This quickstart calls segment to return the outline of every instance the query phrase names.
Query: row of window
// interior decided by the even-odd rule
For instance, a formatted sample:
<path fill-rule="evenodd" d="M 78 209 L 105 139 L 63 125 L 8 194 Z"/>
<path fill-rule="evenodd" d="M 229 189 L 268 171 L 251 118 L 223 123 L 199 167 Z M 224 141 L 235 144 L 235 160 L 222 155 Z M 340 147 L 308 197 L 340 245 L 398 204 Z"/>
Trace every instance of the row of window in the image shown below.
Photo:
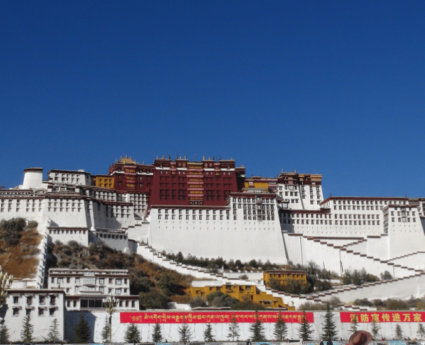
<path fill-rule="evenodd" d="M 56 310 L 56 308 L 49 308 L 47 313 L 47 308 L 38 308 L 38 316 L 44 316 L 48 315 L 51 316 L 55 316 Z M 15 317 L 19 316 L 20 312 L 20 308 L 12 308 L 13 311 L 12 314 Z M 33 312 L 32 309 L 27 308 L 26 310 L 25 308 L 25 315 L 29 316 L 33 316 Z"/>
<path fill-rule="evenodd" d="M 41 305 L 45 305 L 48 301 L 50 304 L 51 305 L 56 305 L 56 296 L 48 296 L 50 297 L 44 296 L 39 296 L 38 300 L 38 304 Z M 33 296 L 21 297 L 17 296 L 13 296 L 13 304 L 19 304 L 21 298 L 26 298 L 26 305 L 28 306 L 32 306 L 34 301 L 34 297 Z"/>
<path fill-rule="evenodd" d="M 70 283 L 72 282 L 76 284 L 80 284 L 80 277 L 74 277 L 76 278 L 70 277 L 60 277 L 54 278 L 56 277 L 51 277 L 51 283 L 55 283 L 55 280 L 57 284 Z M 110 284 L 114 284 L 114 278 L 96 278 L 98 279 L 98 283 L 99 285 L 103 285 L 105 284 L 105 280 L 108 279 L 108 283 Z M 128 280 L 127 278 L 115 278 L 115 285 L 122 285 L 122 283 L 127 284 Z M 95 278 L 90 278 L 93 279 L 93 284 L 97 283 L 96 282 Z M 86 279 L 88 278 L 84 278 L 82 279 Z"/>
<path fill-rule="evenodd" d="M 99 299 L 82 299 L 80 302 L 81 308 L 102 308 L 103 306 L 103 301 Z M 120 307 L 130 307 L 135 308 L 135 301 L 127 301 L 129 300 L 123 301 L 121 299 L 118 303 L 119 308 Z M 67 300 L 65 305 L 69 308 L 74 307 L 72 308 L 76 308 L 78 307 L 78 303 L 76 300 L 72 301 Z"/>
<path fill-rule="evenodd" d="M 292 214 L 286 213 L 281 213 L 280 216 L 282 218 L 305 218 L 318 218 L 325 218 L 331 219 L 333 215 L 329 214 L 307 213 L 306 214 L 302 213 L 295 213 L 291 215 Z M 334 218 L 337 219 L 376 219 L 374 218 L 379 219 L 379 214 L 334 214 Z"/>
<path fill-rule="evenodd" d="M 167 220 L 170 219 L 174 220 L 177 219 L 177 216 L 175 215 L 171 215 L 169 218 L 169 215 L 164 215 L 164 218 L 162 218 L 162 214 L 158 214 L 158 218 L 159 220 L 164 219 Z M 211 220 L 209 219 L 216 220 L 218 219 L 223 220 L 225 216 L 221 215 L 219 216 L 213 215 L 211 219 L 209 215 L 206 215 L 205 218 L 207 220 Z M 180 220 L 187 219 L 185 220 L 190 220 L 190 215 L 186 215 L 185 217 L 182 215 L 178 215 L 178 218 Z M 197 220 L 197 216 L 193 214 L 192 219 L 193 220 Z M 203 220 L 203 216 L 199 214 L 198 219 L 199 220 Z M 230 220 L 230 216 L 228 213 L 226 216 L 226 220 Z"/>
<path fill-rule="evenodd" d="M 335 204 L 360 205 L 366 204 L 367 205 L 386 205 L 393 204 L 406 205 L 409 203 L 406 201 L 397 201 L 393 200 L 389 201 L 385 200 L 334 200 L 333 202 L 335 206 Z"/>
<path fill-rule="evenodd" d="M 281 223 L 286 224 L 301 224 L 310 225 L 308 224 L 315 225 L 332 225 L 334 221 L 330 220 L 318 220 L 310 219 L 312 220 L 306 219 L 307 220 L 302 219 L 298 219 L 294 220 L 290 219 L 281 219 Z M 346 221 L 340 220 L 341 221 L 335 220 L 335 225 L 373 225 L 380 225 L 380 221 L 370 221 L 363 220 L 365 221 L 357 220 L 359 221 L 345 220 Z"/>

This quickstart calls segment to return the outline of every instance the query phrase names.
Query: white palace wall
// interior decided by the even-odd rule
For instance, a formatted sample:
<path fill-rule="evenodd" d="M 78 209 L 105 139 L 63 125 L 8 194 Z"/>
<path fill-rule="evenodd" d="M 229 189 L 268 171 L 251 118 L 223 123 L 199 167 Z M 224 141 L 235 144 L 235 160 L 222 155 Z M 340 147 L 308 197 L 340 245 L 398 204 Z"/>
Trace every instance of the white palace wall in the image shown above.
<path fill-rule="evenodd" d="M 379 324 L 380 329 L 379 336 L 388 339 L 394 338 L 396 334 L 395 329 L 399 324 L 403 333 L 403 337 L 413 339 L 417 338 L 418 322 L 389 322 Z M 95 311 L 91 312 L 83 312 L 92 332 L 94 343 L 102 343 L 101 333 L 108 316 L 104 311 Z M 120 323 L 120 313 L 114 313 L 112 319 L 112 342 L 119 343 L 124 341 L 125 334 L 128 324 Z M 79 320 L 79 312 L 66 311 L 65 314 L 65 339 L 72 343 L 74 337 L 73 331 Z M 178 331 L 182 324 L 173 324 L 160 324 L 163 341 L 172 342 L 179 342 L 180 338 Z M 333 319 L 335 323 L 338 338 L 348 339 L 351 334 L 350 328 L 352 327 L 352 323 L 343 323 L 340 321 L 339 312 L 333 312 Z M 211 323 L 212 331 L 214 338 L 218 341 L 228 341 L 227 334 L 228 336 L 229 323 Z M 323 331 L 323 325 L 325 317 L 325 312 L 314 312 L 314 322 L 312 326 L 313 333 L 312 338 L 318 341 Z M 207 323 L 201 323 L 199 324 L 188 324 L 192 337 L 191 342 L 197 341 L 204 342 L 204 333 Z M 153 342 L 152 337 L 154 324 L 136 324 L 141 334 L 142 342 Z M 299 340 L 299 323 L 287 323 L 287 338 L 291 340 Z M 238 323 L 240 330 L 240 335 L 239 340 L 244 341 L 253 337 L 250 329 L 251 323 Z M 267 339 L 274 339 L 274 323 L 263 323 L 264 327 L 264 334 Z M 365 330 L 371 332 L 372 323 L 358 323 L 358 329 Z"/>
<path fill-rule="evenodd" d="M 191 254 L 198 257 L 213 258 L 221 257 L 226 260 L 235 259 L 233 260 L 249 261 L 253 259 L 284 264 L 286 260 L 280 227 L 278 221 L 267 220 L 261 221 L 245 220 L 241 209 L 237 209 L 237 220 L 230 219 L 216 220 L 206 220 L 205 210 L 202 211 L 202 220 L 200 220 L 197 212 L 197 220 L 192 220 L 192 213 L 189 220 L 183 219 L 158 219 L 158 208 L 151 208 L 151 217 L 150 232 L 148 240 L 149 244 L 159 252 L 176 253 L 180 251 L 185 255 Z"/>

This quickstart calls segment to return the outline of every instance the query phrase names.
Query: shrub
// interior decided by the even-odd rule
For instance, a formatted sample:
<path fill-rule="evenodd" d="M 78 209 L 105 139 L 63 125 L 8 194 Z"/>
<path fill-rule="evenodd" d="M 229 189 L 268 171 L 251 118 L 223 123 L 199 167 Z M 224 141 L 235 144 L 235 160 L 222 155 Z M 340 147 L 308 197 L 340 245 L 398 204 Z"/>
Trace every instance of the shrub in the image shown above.
<path fill-rule="evenodd" d="M 0 223 L 0 227 L 2 230 L 2 237 L 5 242 L 8 246 L 14 246 L 18 243 L 21 236 L 21 232 L 22 232 L 26 225 L 26 221 L 24 219 L 20 218 L 15 218 L 8 220 L 9 221 L 4 220 Z"/>
<path fill-rule="evenodd" d="M 29 228 L 34 229 L 32 228 L 36 228 L 38 227 L 38 223 L 35 221 L 30 221 L 27 226 Z"/>
<path fill-rule="evenodd" d="M 354 302 L 355 305 L 362 306 L 373 306 L 373 303 L 366 298 L 362 298 L 364 299 L 356 299 Z"/>
<path fill-rule="evenodd" d="M 189 302 L 189 306 L 190 304 L 191 308 L 201 307 L 205 307 L 206 305 L 205 301 L 200 297 L 194 297 L 196 298 L 192 298 Z"/>
<path fill-rule="evenodd" d="M 169 299 L 161 293 L 155 290 L 153 290 L 146 293 L 141 292 L 139 295 L 139 299 L 141 307 L 145 309 L 167 309 L 168 307 Z"/>
<path fill-rule="evenodd" d="M 221 291 L 216 291 L 212 293 L 207 295 L 206 297 L 209 306 L 220 307 L 230 307 L 239 302 L 239 300 L 230 296 L 230 295 L 222 293 Z"/>

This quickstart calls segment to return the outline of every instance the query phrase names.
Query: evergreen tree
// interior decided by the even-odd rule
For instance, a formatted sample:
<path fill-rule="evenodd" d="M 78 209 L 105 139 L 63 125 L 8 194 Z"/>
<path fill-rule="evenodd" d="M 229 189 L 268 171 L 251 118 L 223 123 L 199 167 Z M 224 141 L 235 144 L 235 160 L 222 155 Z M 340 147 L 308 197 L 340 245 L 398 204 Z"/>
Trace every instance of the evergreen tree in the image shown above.
<path fill-rule="evenodd" d="M 372 320 L 372 330 L 371 328 L 373 338 L 376 338 L 377 337 L 380 330 L 380 328 L 376 321 L 374 320 Z"/>
<path fill-rule="evenodd" d="M 250 327 L 250 331 L 252 332 L 252 336 L 251 337 L 253 342 L 257 342 L 264 341 L 264 327 L 262 322 L 259 318 L 258 316 L 258 312 L 256 310 L 255 315 L 255 321 Z"/>
<path fill-rule="evenodd" d="M 279 313 L 277 317 L 277 320 L 274 327 L 274 336 L 276 341 L 282 341 L 285 339 L 287 331 L 287 327 L 285 322 L 280 312 Z"/>
<path fill-rule="evenodd" d="M 22 342 L 26 343 L 30 343 L 33 342 L 33 331 L 34 329 L 32 324 L 31 323 L 31 319 L 30 315 L 26 315 L 24 319 L 23 329 L 21 333 L 22 341 Z"/>
<path fill-rule="evenodd" d="M 75 329 L 74 330 L 74 336 L 75 334 L 74 341 L 76 343 L 85 343 L 91 340 L 91 333 L 90 328 L 83 314 L 84 313 L 80 313 L 80 318 L 78 323 Z"/>
<path fill-rule="evenodd" d="M 210 323 L 208 323 L 204 332 L 204 338 L 205 342 L 214 342 L 214 338 L 212 332 L 212 327 Z"/>
<path fill-rule="evenodd" d="M 313 332 L 310 325 L 309 325 L 307 320 L 306 317 L 306 313 L 304 309 L 301 323 L 299 330 L 299 336 L 302 341 L 308 341 L 312 340 L 311 336 Z"/>
<path fill-rule="evenodd" d="M 397 340 L 401 340 L 403 336 L 402 330 L 400 325 L 398 323 L 396 326 L 396 338 Z"/>
<path fill-rule="evenodd" d="M 102 342 L 104 343 L 108 343 L 110 339 L 111 331 L 111 327 L 109 323 L 108 318 L 106 318 L 105 321 L 105 323 L 101 333 L 102 338 Z"/>
<path fill-rule="evenodd" d="M 47 339 L 49 342 L 56 343 L 60 341 L 59 336 L 60 336 L 58 328 L 58 320 L 55 318 L 53 321 L 48 334 L 47 337 Z"/>
<path fill-rule="evenodd" d="M 228 338 L 233 340 L 234 342 L 236 337 L 237 340 L 238 338 L 239 340 L 240 332 L 240 328 L 237 322 L 237 321 L 236 317 L 234 313 L 232 313 L 232 317 L 229 326 L 229 332 L 227 336 Z"/>
<path fill-rule="evenodd" d="M 324 319 L 322 338 L 326 340 L 331 340 L 335 338 L 337 334 L 336 326 L 334 321 L 332 312 L 330 308 L 330 304 L 328 303 L 327 303 L 327 310 L 325 316 L 325 321 Z"/>
<path fill-rule="evenodd" d="M 161 326 L 160 325 L 157 321 L 155 325 L 154 325 L 152 337 L 154 343 L 158 343 L 161 342 L 162 338 Z"/>
<path fill-rule="evenodd" d="M 425 329 L 423 325 L 424 324 L 418 324 L 418 329 L 417 333 L 419 338 L 422 339 L 425 337 Z"/>
<path fill-rule="evenodd" d="M 351 326 L 350 331 L 352 334 L 356 333 L 358 330 L 358 315 L 356 314 L 355 313 L 351 322 Z"/>
<path fill-rule="evenodd" d="M 178 332 L 180 336 L 180 342 L 185 343 L 189 342 L 191 337 L 191 334 L 189 326 L 186 324 L 185 319 L 182 324 L 178 329 Z"/>
<path fill-rule="evenodd" d="M 126 331 L 125 338 L 126 343 L 140 343 L 141 341 L 140 331 L 139 330 L 137 326 L 133 323 L 132 323 L 130 324 L 129 324 Z"/>
<path fill-rule="evenodd" d="M 4 325 L 2 325 L 0 329 L 0 344 L 8 344 L 9 342 L 9 333 L 8 328 Z"/>

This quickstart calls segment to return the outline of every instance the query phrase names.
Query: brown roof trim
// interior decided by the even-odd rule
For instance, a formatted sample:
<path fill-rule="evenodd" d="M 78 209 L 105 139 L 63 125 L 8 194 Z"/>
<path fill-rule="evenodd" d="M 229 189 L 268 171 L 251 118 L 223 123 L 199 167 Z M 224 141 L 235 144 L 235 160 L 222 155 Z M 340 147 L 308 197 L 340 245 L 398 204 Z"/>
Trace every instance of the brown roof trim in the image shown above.
<path fill-rule="evenodd" d="M 24 172 L 43 172 L 43 168 L 38 167 L 34 167 L 32 168 L 28 168 L 24 169 Z"/>
<path fill-rule="evenodd" d="M 327 202 L 327 201 L 334 200 L 398 200 L 407 201 L 410 199 L 406 197 L 375 197 L 363 196 L 365 197 L 359 196 L 332 196 L 330 197 L 329 197 L 320 203 L 323 204 Z"/>
<path fill-rule="evenodd" d="M 25 293 L 29 292 L 46 293 L 61 293 L 65 295 L 65 291 L 61 289 L 7 289 L 8 293 Z"/>

